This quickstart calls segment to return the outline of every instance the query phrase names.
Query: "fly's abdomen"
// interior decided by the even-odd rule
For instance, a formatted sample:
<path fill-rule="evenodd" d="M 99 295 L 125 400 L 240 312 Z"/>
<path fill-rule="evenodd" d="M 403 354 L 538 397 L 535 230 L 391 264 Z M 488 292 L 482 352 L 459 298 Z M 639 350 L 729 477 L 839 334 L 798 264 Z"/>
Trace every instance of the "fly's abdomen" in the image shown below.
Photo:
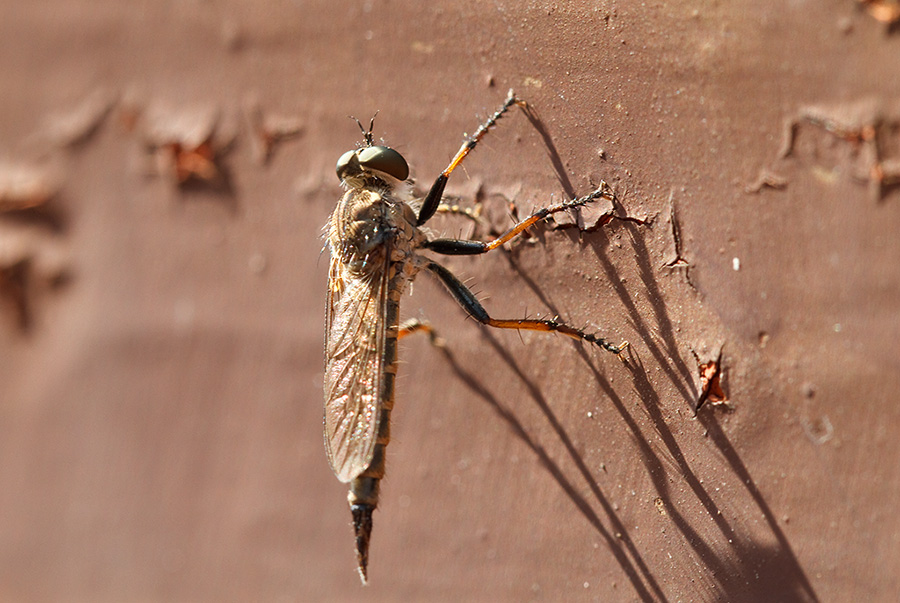
<path fill-rule="evenodd" d="M 383 349 L 381 408 L 372 458 L 366 469 L 357 477 L 351 481 L 348 499 L 351 510 L 356 541 L 358 568 L 363 582 L 367 581 L 368 550 L 372 527 L 372 514 L 378 503 L 380 481 L 385 473 L 385 458 L 386 448 L 390 440 L 390 416 L 394 401 L 395 379 L 397 367 L 397 361 L 398 316 L 399 304 L 389 295 L 385 310 L 386 328 Z"/>

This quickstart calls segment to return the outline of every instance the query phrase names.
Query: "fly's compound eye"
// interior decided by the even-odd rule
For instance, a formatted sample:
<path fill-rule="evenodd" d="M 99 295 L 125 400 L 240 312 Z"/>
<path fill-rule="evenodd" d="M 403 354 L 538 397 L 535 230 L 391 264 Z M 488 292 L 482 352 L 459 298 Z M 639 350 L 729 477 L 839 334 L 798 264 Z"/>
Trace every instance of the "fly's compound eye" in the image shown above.
<path fill-rule="evenodd" d="M 357 153 L 359 165 L 364 169 L 379 171 L 399 180 L 402 181 L 407 179 L 409 175 L 409 168 L 407 163 L 400 153 L 386 146 L 372 146 L 361 149 Z M 339 160 L 338 167 L 340 172 L 341 163 Z M 346 155 L 341 158 L 343 160 Z"/>
<path fill-rule="evenodd" d="M 336 166 L 336 172 L 339 179 L 342 180 L 353 173 L 359 173 L 361 170 L 356 151 L 347 151 L 339 159 Z"/>

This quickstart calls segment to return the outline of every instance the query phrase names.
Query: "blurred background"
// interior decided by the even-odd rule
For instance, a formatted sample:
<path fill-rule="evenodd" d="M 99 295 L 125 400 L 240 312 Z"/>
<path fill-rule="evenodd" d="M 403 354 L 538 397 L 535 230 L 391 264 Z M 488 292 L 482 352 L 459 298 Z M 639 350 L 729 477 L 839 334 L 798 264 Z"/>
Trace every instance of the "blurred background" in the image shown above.
<path fill-rule="evenodd" d="M 895 1 L 652 3 L 214 1 L 0 1 L 0 599 L 8 601 L 581 601 L 893 600 L 900 588 L 898 399 L 900 388 L 900 42 Z M 359 585 L 345 488 L 331 473 L 322 444 L 322 347 L 327 258 L 321 231 L 342 191 L 333 170 L 337 158 L 362 140 L 351 114 L 365 123 L 378 110 L 374 137 L 404 153 L 420 188 L 427 189 L 464 138 L 501 104 L 510 87 L 531 104 L 533 112 L 512 111 L 454 174 L 448 189 L 464 206 L 484 208 L 481 224 L 441 216 L 428 226 L 447 236 L 488 236 L 540 206 L 611 183 L 622 199 L 533 229 L 528 239 L 482 258 L 448 258 L 443 263 L 473 286 L 495 317 L 556 316 L 632 346 L 627 364 L 605 352 L 541 333 L 485 332 L 424 274 L 403 303 L 403 317 L 429 318 L 448 341 L 444 352 L 415 337 L 403 341 L 388 472 L 372 536 L 369 586 Z"/>

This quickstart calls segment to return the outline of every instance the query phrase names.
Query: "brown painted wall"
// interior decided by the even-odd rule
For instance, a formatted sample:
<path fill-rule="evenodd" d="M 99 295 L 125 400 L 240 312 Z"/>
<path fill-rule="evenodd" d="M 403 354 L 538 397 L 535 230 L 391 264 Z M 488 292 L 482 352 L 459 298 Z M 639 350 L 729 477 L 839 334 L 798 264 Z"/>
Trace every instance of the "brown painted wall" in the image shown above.
<path fill-rule="evenodd" d="M 15 601 L 473 600 L 884 601 L 900 592 L 898 393 L 900 389 L 900 190 L 891 187 L 900 157 L 900 38 L 851 1 L 710 3 L 596 2 L 527 7 L 518 2 L 59 2 L 3 2 L 0 28 L 0 599 Z M 327 257 L 320 232 L 340 193 L 333 163 L 360 140 L 350 114 L 367 120 L 377 109 L 376 134 L 404 154 L 425 188 L 480 119 L 496 109 L 510 86 L 534 106 L 536 121 L 514 111 L 454 175 L 448 190 L 469 199 L 480 193 L 491 226 L 506 227 L 510 199 L 522 213 L 606 179 L 623 195 L 624 213 L 598 230 L 540 228 L 510 251 L 444 262 L 473 285 L 494 315 L 554 314 L 631 343 L 629 363 L 558 336 L 483 331 L 424 275 L 404 305 L 405 316 L 428 317 L 448 340 L 448 355 L 418 339 L 405 340 L 382 505 L 375 517 L 369 587 L 358 584 L 344 486 L 333 479 L 322 447 L 322 338 Z M 717 358 L 728 403 L 708 403 L 693 417 L 701 385 L 699 363 Z M 452 235 L 471 232 L 470 224 L 442 216 L 432 229 Z"/>

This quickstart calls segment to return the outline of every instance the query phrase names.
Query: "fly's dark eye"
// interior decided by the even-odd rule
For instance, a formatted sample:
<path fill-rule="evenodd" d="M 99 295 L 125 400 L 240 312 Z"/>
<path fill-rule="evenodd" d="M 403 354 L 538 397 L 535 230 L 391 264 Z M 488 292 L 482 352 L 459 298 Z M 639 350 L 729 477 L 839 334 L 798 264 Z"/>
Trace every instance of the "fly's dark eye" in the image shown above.
<path fill-rule="evenodd" d="M 409 175 L 409 168 L 407 163 L 400 153 L 388 147 L 382 146 L 371 146 L 358 151 L 358 157 L 359 163 L 364 169 L 375 170 L 385 173 L 399 180 L 406 180 Z"/>
<path fill-rule="evenodd" d="M 341 156 L 338 161 L 336 167 L 336 171 L 338 178 L 342 180 L 347 176 L 350 171 L 359 172 L 359 162 L 356 156 L 356 151 L 348 151 Z"/>

